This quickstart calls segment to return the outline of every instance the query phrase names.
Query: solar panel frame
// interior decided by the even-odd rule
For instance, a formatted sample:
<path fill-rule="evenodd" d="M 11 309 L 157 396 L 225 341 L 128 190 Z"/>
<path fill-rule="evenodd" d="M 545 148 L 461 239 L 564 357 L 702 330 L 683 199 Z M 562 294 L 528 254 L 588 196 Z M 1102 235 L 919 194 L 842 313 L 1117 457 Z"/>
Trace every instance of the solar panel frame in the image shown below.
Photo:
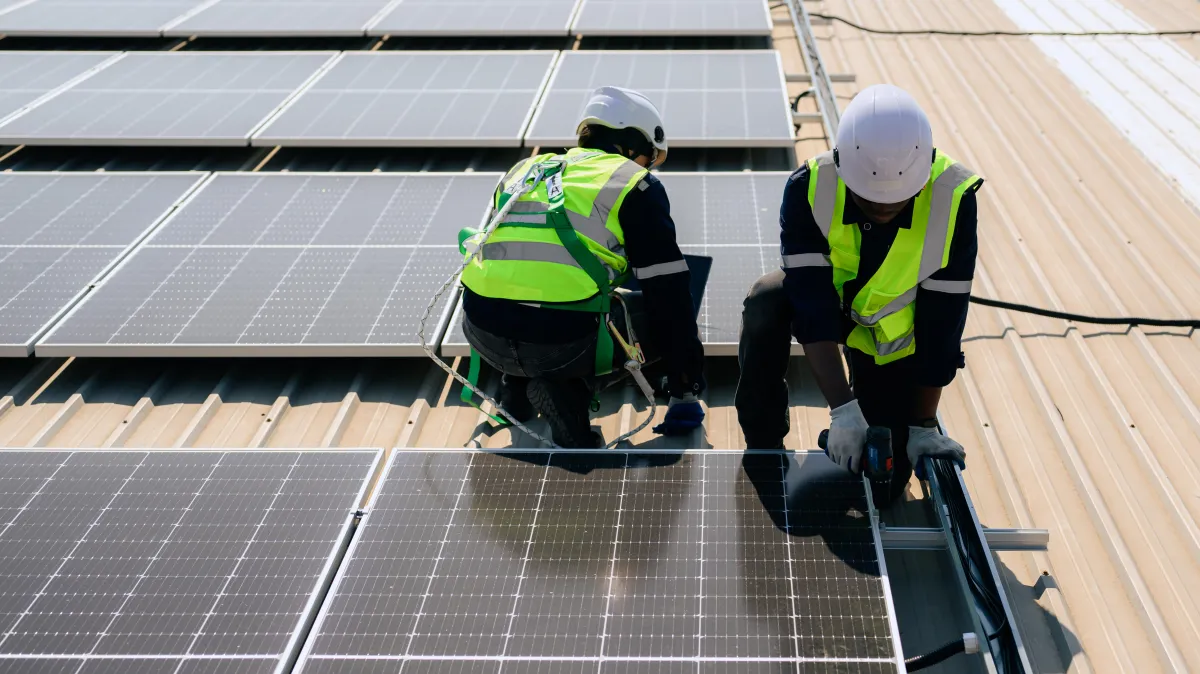
<path fill-rule="evenodd" d="M 247 147 L 253 135 L 285 105 L 333 63 L 340 52 L 326 51 L 228 51 L 216 52 L 125 52 L 66 87 L 62 87 L 0 123 L 0 144 L 87 146 L 168 146 Z M 185 87 L 174 86 L 173 81 L 158 87 L 141 87 L 131 90 L 104 83 L 107 78 L 148 77 L 141 69 L 157 67 L 151 61 L 159 61 L 173 68 L 190 60 L 197 63 L 207 60 L 219 65 L 219 59 L 235 59 L 246 63 L 241 74 L 255 65 L 255 59 L 264 62 L 292 58 L 295 64 L 283 63 L 271 77 L 278 76 L 288 67 L 302 69 L 308 59 L 312 70 L 294 85 L 268 89 L 263 82 L 226 90 L 207 90 L 190 83 Z M 162 107 L 172 100 L 194 117 L 189 121 L 192 125 L 211 124 L 206 131 L 169 131 L 182 120 Z M 219 131 L 210 118 L 198 114 L 202 105 L 209 105 L 207 112 L 224 111 L 226 115 L 241 114 L 245 119 L 226 122 L 225 117 L 217 121 L 226 127 Z M 194 74 L 194 81 L 214 77 L 213 71 Z M 169 129 L 161 133 L 147 132 L 146 124 Z M 116 129 L 104 132 L 104 125 L 117 126 L 122 124 L 135 130 Z M 138 105 L 154 101 L 155 107 L 143 109 Z M 59 120 L 72 116 L 77 118 L 68 123 Z M 137 118 L 130 122 L 130 113 L 137 113 Z"/>
<path fill-rule="evenodd" d="M 80 173 L 74 172 L 38 172 L 32 171 L 0 175 L 0 189 L 6 180 L 23 181 L 37 177 L 59 177 L 71 180 L 93 180 L 100 184 L 111 178 L 129 177 L 134 178 L 185 177 L 192 178 L 191 184 L 178 192 L 163 210 L 152 217 L 136 235 L 126 243 L 94 244 L 13 244 L 0 242 L 0 251 L 13 248 L 13 254 L 20 254 L 21 249 L 42 250 L 64 250 L 63 256 L 44 269 L 43 274 L 52 271 L 59 261 L 71 267 L 65 256 L 77 250 L 112 251 L 112 256 L 102 261 L 100 251 L 96 255 L 99 265 L 94 273 L 82 272 L 89 277 L 68 300 L 47 312 L 40 325 L 20 343 L 6 339 L 0 340 L 0 357 L 27 357 L 33 354 L 35 343 L 88 294 L 93 287 L 133 252 L 191 193 L 200 188 L 207 176 L 208 172 L 180 171 Z M 6 308 L 33 285 L 26 285 L 24 289 L 11 297 L 0 296 L 0 318 Z M 7 257 L 0 253 L 0 270 L 4 269 Z M 55 214 L 55 221 L 66 213 L 65 207 Z M 0 214 L 0 223 L 11 216 L 11 212 Z M 105 220 L 97 225 L 97 229 L 109 222 Z M 80 202 L 66 205 L 69 209 Z M 94 228 L 87 236 L 97 233 Z M 129 198 L 136 198 L 136 193 Z"/>
<path fill-rule="evenodd" d="M 165 537 L 145 541 L 152 546 L 157 542 L 160 547 L 152 555 L 142 574 L 135 583 L 124 595 L 125 599 L 115 611 L 102 613 L 110 615 L 108 626 L 97 632 L 98 637 L 88 653 L 59 649 L 52 652 L 29 651 L 0 653 L 0 666 L 23 672 L 27 666 L 34 671 L 90 672 L 163 672 L 165 663 L 172 672 L 227 671 L 231 674 L 257 671 L 247 668 L 255 663 L 263 665 L 260 671 L 288 672 L 296 660 L 303 644 L 302 639 L 320 607 L 318 602 L 331 583 L 354 532 L 354 522 L 374 477 L 379 471 L 384 454 L 383 450 L 358 448 L 312 451 L 290 448 L 266 449 L 217 449 L 195 448 L 157 449 L 106 449 L 102 450 L 80 449 L 12 449 L 0 454 L 0 462 L 18 456 L 31 455 L 63 458 L 52 472 L 44 478 L 27 478 L 42 483 L 18 509 L 8 505 L 4 510 L 17 512 L 5 523 L 0 523 L 0 536 L 18 521 L 21 515 L 55 479 L 60 470 L 78 455 L 104 456 L 106 468 L 123 455 L 142 455 L 142 459 L 125 478 L 122 486 L 113 491 L 111 498 L 98 515 L 91 511 L 81 522 L 92 521 L 85 532 L 71 540 L 65 540 L 65 545 L 74 545 L 66 556 L 52 555 L 45 558 L 52 564 L 62 559 L 61 565 L 67 564 L 80 546 L 86 542 L 94 545 L 100 542 L 88 540 L 91 529 L 97 526 L 122 493 L 140 467 L 153 457 L 200 455 L 215 455 L 210 471 Z M 245 457 L 255 455 L 294 456 L 289 473 L 282 478 L 280 490 L 263 511 L 263 516 L 240 556 L 220 593 L 211 593 L 216 599 L 199 629 L 194 632 L 186 653 L 159 653 L 129 652 L 120 652 L 118 644 L 107 645 L 106 650 L 117 648 L 118 652 L 95 653 L 106 639 L 115 635 L 144 636 L 139 633 L 114 631 L 115 621 L 124 616 L 139 615 L 133 612 L 126 613 L 127 602 L 135 596 L 164 596 L 170 593 L 152 592 L 141 595 L 134 594 L 144 578 L 169 578 L 174 577 L 146 575 L 155 564 L 171 557 L 160 557 L 175 535 L 175 528 L 194 512 L 203 512 L 203 508 L 193 508 L 203 489 L 223 461 L 230 456 Z M 240 614 L 217 614 L 216 610 L 223 598 L 240 596 L 230 585 L 234 578 L 253 579 L 255 574 L 238 575 L 237 571 L 257 539 L 259 528 L 266 526 L 266 519 L 273 510 L 287 512 L 287 508 L 277 509 L 275 504 L 291 474 L 306 459 L 314 457 L 336 457 L 340 460 L 356 454 L 367 460 L 363 463 L 361 477 L 344 478 L 356 480 L 358 486 L 352 500 L 347 500 L 345 514 L 337 528 L 337 535 L 329 540 L 331 546 L 324 555 L 324 561 L 311 587 L 302 594 L 308 595 L 289 630 L 288 637 L 278 653 L 191 653 L 199 647 L 200 636 L 207 634 L 208 618 L 214 615 L 236 615 Z M 129 528 L 149 528 L 170 523 L 169 518 L 160 523 L 139 520 L 104 525 Z M 30 610 L 65 568 L 59 565 L 58 570 L 48 575 L 49 579 L 24 612 L 36 616 Z M 17 624 L 26 616 L 22 615 L 5 627 L 1 644 L 14 634 Z M 176 544 L 196 543 L 200 541 L 176 540 Z M 213 526 L 202 522 L 186 526 Z M 190 479 L 182 476 L 159 479 Z M 235 539 L 234 544 L 241 544 L 243 539 Z M 230 509 L 221 503 L 218 509 Z M 283 521 L 270 526 L 286 525 Z M 55 464 L 42 464 L 48 469 Z M 243 479 L 255 479 L 247 474 Z M 96 491 L 102 497 L 106 492 Z M 216 644 L 204 646 L 209 649 Z M 207 598 L 210 593 L 201 593 Z"/>
<path fill-rule="evenodd" d="M 562 52 L 550 50 L 524 51 L 427 51 L 343 52 L 318 76 L 276 111 L 251 138 L 250 145 L 265 147 L 279 146 L 298 147 L 520 147 Z M 351 135 L 349 131 L 340 136 L 290 133 L 281 129 L 303 113 L 297 109 L 319 96 L 331 96 L 331 102 L 318 108 L 322 116 L 331 110 L 343 96 L 361 93 L 374 93 L 377 99 L 392 94 L 407 97 L 414 108 L 423 96 L 454 93 L 458 95 L 488 92 L 486 89 L 426 89 L 322 88 L 322 81 L 340 75 L 339 69 L 351 72 L 351 78 L 363 75 L 370 68 L 388 60 L 404 63 L 425 59 L 444 62 L 447 57 L 485 60 L 494 59 L 524 59 L 548 57 L 546 68 L 531 96 L 518 128 L 513 136 L 438 136 L 404 135 L 401 130 L 392 135 L 369 134 Z M 486 122 L 490 111 L 498 105 L 494 102 L 491 108 L 480 110 L 479 124 Z M 362 108 L 359 119 L 368 116 L 374 104 Z M 346 125 L 338 123 L 333 128 L 346 129 Z"/>
<path fill-rule="evenodd" d="M 657 36 L 733 36 L 770 37 L 773 30 L 773 22 L 767 2 L 763 0 L 661 0 L 655 3 L 646 3 L 635 0 L 583 0 L 570 29 L 572 34 L 592 37 Z M 760 7 L 762 20 L 755 25 L 740 26 L 729 23 L 728 17 L 717 17 L 709 21 L 702 15 L 698 25 L 690 27 L 674 27 L 660 23 L 657 17 L 648 17 L 652 25 L 646 26 L 631 20 L 630 12 L 638 10 L 645 11 L 673 6 L 686 13 L 702 12 L 707 5 L 726 7 L 748 6 L 748 11 L 753 11 L 754 6 Z M 589 14 L 589 10 L 597 12 L 606 6 L 613 6 L 613 13 L 618 14 L 624 13 L 625 21 L 602 20 Z M 622 5 L 629 6 L 631 10 L 626 10 Z M 647 17 L 640 17 L 644 22 Z"/>
<path fill-rule="evenodd" d="M 623 86 L 637 90 L 647 96 L 662 113 L 669 147 L 743 148 L 770 147 L 793 148 L 796 141 L 781 54 L 774 50 L 581 50 L 563 52 L 542 95 L 525 137 L 526 146 L 571 147 L 576 143 L 575 124 L 593 88 L 604 85 Z M 716 59 L 715 63 L 736 57 L 775 61 L 775 76 L 763 78 L 763 87 L 748 88 L 744 80 L 740 88 L 680 86 L 667 81 L 674 61 L 689 59 Z M 716 121 L 707 117 L 709 112 L 729 108 L 717 102 L 723 98 L 727 100 L 729 90 L 742 93 L 743 100 L 741 125 L 745 135 L 708 135 L 703 127 Z M 631 61 L 622 65 L 626 76 L 634 81 L 616 81 L 613 74 L 597 80 L 597 71 L 604 67 L 605 58 L 618 65 L 623 58 Z M 593 81 L 572 80 L 559 86 L 560 76 L 567 68 L 577 68 L 583 69 L 589 65 Z M 663 104 L 664 97 L 677 103 L 685 96 L 693 99 L 695 114 L 678 115 L 672 106 Z M 651 77 L 647 61 L 662 59 L 663 76 L 654 84 L 636 79 Z M 749 99 L 752 94 L 763 104 L 769 100 L 778 100 L 778 114 L 768 111 L 759 112 Z M 679 128 L 684 121 L 702 126 L 698 134 L 680 136 Z M 758 128 L 761 124 L 772 124 L 772 133 L 751 136 L 752 127 Z M 693 78 L 695 68 L 684 68 L 682 77 Z M 543 121 L 543 115 L 557 115 L 557 119 L 570 121 Z M 751 119 L 750 115 L 761 115 L 761 120 Z M 704 102 L 709 98 L 715 99 L 709 105 Z"/>
<path fill-rule="evenodd" d="M 677 242 L 684 254 L 711 256 L 714 260 L 697 320 L 705 356 L 737 356 L 741 301 L 755 281 L 764 274 L 779 269 L 780 264 L 777 214 L 784 186 L 791 173 L 783 171 L 738 172 L 733 171 L 683 172 L 660 171 L 653 174 L 663 183 L 672 204 L 672 217 L 676 224 Z M 720 190 L 744 195 L 747 189 L 752 196 L 747 211 L 753 218 L 744 228 L 714 224 L 736 216 L 733 212 L 711 214 L 724 203 L 720 198 L 706 198 L 706 192 Z M 465 357 L 471 354 L 462 329 L 463 313 L 460 300 L 447 327 L 438 353 L 447 357 Z M 793 341 L 791 355 L 803 355 L 803 346 Z M 778 193 L 758 194 L 778 187 Z M 711 242 L 714 237 L 724 241 Z"/>
<path fill-rule="evenodd" d="M 681 450 L 677 449 L 641 448 L 607 454 L 593 449 L 532 449 L 520 448 L 502 449 L 414 448 L 396 447 L 385 465 L 359 524 L 359 528 L 330 587 L 320 611 L 309 632 L 295 667 L 296 674 L 323 674 L 344 670 L 340 668 L 350 662 L 365 668 L 371 663 L 393 663 L 389 666 L 381 665 L 368 671 L 388 672 L 395 671 L 396 663 L 402 663 L 402 671 L 410 671 L 409 666 L 432 672 L 447 671 L 498 674 L 505 664 L 513 663 L 523 666 L 522 672 L 592 672 L 594 667 L 601 671 L 642 672 L 646 671 L 695 672 L 778 672 L 781 665 L 789 665 L 787 671 L 808 672 L 807 667 L 819 667 L 830 665 L 847 665 L 845 669 L 828 670 L 869 674 L 902 673 L 906 671 L 896 612 L 880 532 L 880 519 L 869 497 L 870 489 L 864 478 L 862 505 L 868 523 L 880 589 L 880 599 L 886 612 L 887 634 L 891 648 L 890 657 L 810 657 L 801 654 L 801 635 L 795 624 L 798 610 L 795 603 L 799 599 L 816 597 L 800 595 L 794 587 L 789 591 L 791 605 L 792 639 L 796 641 L 794 654 L 776 657 L 740 656 L 704 656 L 706 646 L 700 637 L 700 656 L 607 656 L 602 636 L 599 655 L 578 657 L 556 653 L 544 656 L 508 656 L 508 640 L 517 635 L 512 622 L 520 613 L 517 609 L 522 596 L 520 584 L 512 595 L 497 589 L 495 597 L 512 601 L 513 609 L 507 613 L 510 622 L 505 637 L 505 646 L 500 656 L 468 653 L 450 655 L 413 653 L 413 639 L 418 635 L 416 622 L 408 633 L 399 632 L 395 635 L 401 639 L 408 638 L 408 645 L 402 655 L 364 655 L 316 653 L 318 640 L 324 636 L 323 627 L 337 604 L 342 584 L 347 581 L 361 545 L 366 545 L 371 534 L 372 518 L 379 510 L 378 501 L 385 496 L 388 483 L 401 457 L 421 454 L 440 455 L 491 455 L 509 459 L 521 456 L 547 455 L 545 463 L 537 464 L 545 467 L 534 513 L 542 512 L 543 507 L 541 502 L 545 493 L 551 467 L 565 467 L 573 462 L 575 457 L 623 457 L 626 475 L 636 456 L 640 463 L 637 467 L 670 465 L 656 462 L 652 457 L 675 455 L 699 457 L 703 464 L 703 482 L 708 482 L 707 466 L 708 457 L 717 457 L 721 460 L 739 457 L 760 457 L 774 455 L 782 457 L 781 461 L 795 465 L 803 472 L 811 467 L 817 472 L 842 475 L 819 450 L 801 451 L 696 449 Z M 432 553 L 435 565 L 430 574 L 410 577 L 419 580 L 429 577 L 430 587 L 422 594 L 415 588 L 412 596 L 425 597 L 415 614 L 414 622 L 426 615 L 424 602 L 431 596 L 433 580 L 445 577 L 454 577 L 453 570 L 449 576 L 438 575 L 438 564 L 448 556 L 444 549 L 450 538 L 455 513 L 470 475 L 470 465 L 467 465 L 457 498 L 451 491 L 441 495 L 456 501 L 454 509 L 449 517 L 441 548 Z M 466 578 L 462 579 L 463 598 L 470 597 L 472 591 L 481 591 Z M 623 476 L 621 480 L 621 504 L 617 506 L 618 512 L 625 510 L 624 499 L 629 492 L 625 486 L 627 479 Z M 617 559 L 616 545 L 620 542 L 621 522 L 616 523 L 617 532 L 613 547 L 613 564 Z M 489 576 L 502 574 L 502 560 L 494 558 L 495 570 L 488 570 Z M 539 526 L 536 513 L 529 526 L 513 524 L 507 520 L 505 525 L 533 529 Z M 603 492 L 588 489 L 577 495 L 582 498 L 595 497 Z M 642 541 L 633 537 L 629 543 L 638 552 L 638 545 L 655 541 Z M 570 601 L 572 597 L 564 597 L 565 608 L 581 610 Z M 791 571 L 792 557 L 788 552 L 789 584 L 794 582 Z M 473 634 L 442 635 L 473 639 L 481 635 Z M 413 528 L 432 527 L 433 523 L 420 522 L 413 524 Z M 557 634 L 557 641 L 569 641 L 570 634 Z M 612 603 L 606 610 L 604 634 L 608 633 L 607 621 Z M 649 494 L 653 510 L 659 493 Z M 518 577 L 522 581 L 529 575 L 523 566 Z M 553 456 L 563 457 L 565 463 L 561 466 L 554 462 Z M 571 621 L 574 615 L 558 615 L 559 620 Z M 788 549 L 801 544 L 791 540 L 789 532 Z M 383 597 L 388 598 L 411 596 L 399 590 L 400 594 Z M 323 661 L 331 663 L 326 669 L 314 664 Z M 615 569 L 609 572 L 610 584 L 616 576 Z M 672 595 L 681 600 L 688 598 L 687 594 Z M 609 598 L 617 591 L 610 586 L 608 593 Z M 527 547 L 525 557 L 527 563 L 531 553 Z M 800 522 L 797 527 L 802 530 L 806 528 L 806 524 Z M 400 606 L 390 606 L 393 611 L 401 611 Z M 533 534 L 525 543 L 532 546 Z M 564 539 L 568 544 L 571 538 L 568 533 Z M 702 608 L 699 618 L 707 617 Z M 430 537 L 428 542 L 437 543 L 436 538 Z M 781 463 L 785 476 L 788 468 Z M 415 541 L 405 541 L 411 548 Z M 701 569 L 701 583 L 706 579 Z M 712 561 L 721 560 L 719 553 Z M 702 521 L 698 529 L 706 529 Z M 421 551 L 410 553 L 420 557 Z M 547 647 L 552 650 L 558 647 L 552 645 Z M 828 671 L 822 668 L 811 671 Z M 849 669 L 857 664 L 862 667 Z M 702 494 L 708 489 L 702 486 Z M 699 596 L 705 596 L 702 588 Z M 439 663 L 447 666 L 439 669 Z M 576 472 L 568 467 L 567 472 Z"/>
<path fill-rule="evenodd" d="M 395 0 L 356 0 L 332 3 L 308 0 L 217 0 L 205 4 L 165 25 L 161 32 L 164 37 L 351 37 L 365 36 L 367 27 L 373 24 L 393 6 Z M 343 23 L 333 27 L 326 21 L 329 17 L 323 14 L 308 14 L 306 5 L 319 10 L 345 11 L 346 6 L 362 6 L 367 12 L 360 21 Z M 271 21 L 282 15 L 286 21 L 300 18 L 298 23 L 284 27 Z"/>
<path fill-rule="evenodd" d="M 19 75 L 20 71 L 5 68 L 6 74 L 0 70 L 0 84 L 4 85 L 0 91 L 0 95 L 15 98 L 13 103 L 0 104 L 0 126 L 76 83 L 88 77 L 93 73 L 106 67 L 121 56 L 121 52 L 88 51 L 72 52 L 53 52 L 15 51 L 0 51 L 0 65 L 9 60 L 24 57 L 38 59 L 31 63 L 76 60 L 90 57 L 90 63 L 86 62 L 77 68 L 73 68 L 70 75 L 56 80 L 57 83 L 49 86 L 26 87 L 10 84 L 7 78 Z M 29 96 L 21 96 L 22 92 Z"/>
<path fill-rule="evenodd" d="M 422 24 L 424 16 L 413 17 L 407 16 L 410 8 L 419 4 L 409 0 L 401 0 L 368 26 L 367 36 L 415 37 L 507 37 L 511 36 L 548 37 L 568 35 L 578 13 L 582 0 L 509 0 L 504 3 L 496 3 L 485 0 L 428 0 L 418 5 L 423 9 L 428 8 L 427 14 L 449 18 L 450 22 L 446 24 Z M 561 26 L 538 25 L 530 28 L 527 8 L 570 3 Z M 477 11 L 472 13 L 472 8 L 506 10 L 510 17 L 519 18 L 519 26 L 511 27 L 503 22 L 499 24 L 490 23 L 490 17 Z"/>
<path fill-rule="evenodd" d="M 284 180 L 310 178 L 334 180 L 355 179 L 377 180 L 418 178 L 423 181 L 460 178 L 485 182 L 490 193 L 503 174 L 488 172 L 449 173 L 409 172 L 370 173 L 348 172 L 294 172 L 275 174 L 236 172 L 215 172 L 171 213 L 139 247 L 137 251 L 120 262 L 84 301 L 78 303 L 37 342 L 34 352 L 41 357 L 67 356 L 86 357 L 423 357 L 427 355 L 416 340 L 415 329 L 406 342 L 293 342 L 281 343 L 177 342 L 184 332 L 181 328 L 170 341 L 110 343 L 117 335 L 112 333 L 104 343 L 98 340 L 74 341 L 60 339 L 61 335 L 76 329 L 73 323 L 84 310 L 105 314 L 106 286 L 127 281 L 123 271 L 141 263 L 138 258 L 154 251 L 194 250 L 227 251 L 291 249 L 302 251 L 292 260 L 292 268 L 308 251 L 400 251 L 408 253 L 410 262 L 420 256 L 441 253 L 456 261 L 460 259 L 456 242 L 441 244 L 287 244 L 247 244 L 238 242 L 223 244 L 193 244 L 178 240 L 196 233 L 178 235 L 170 226 L 180 219 L 193 217 L 191 209 L 203 208 L 195 205 L 220 180 Z M 443 298 L 443 308 L 433 316 L 432 330 L 426 337 L 432 348 L 437 349 L 458 298 L 453 285 Z M 393 298 L 398 296 L 403 271 L 397 278 L 375 322 L 381 321 Z M 293 272 L 290 267 L 258 306 L 260 313 Z M 483 225 L 491 204 L 480 198 L 478 219 L 462 226 Z M 308 329 L 315 327 L 340 286 L 336 285 Z M 136 295 L 145 306 L 164 287 L 165 280 L 149 295 Z M 204 310 L 204 304 L 192 311 L 184 329 Z M 210 298 L 222 289 L 227 277 L 208 293 Z M 124 318 L 128 323 L 142 311 L 140 307 Z M 256 313 L 243 331 L 243 337 L 257 318 Z M 349 272 L 352 259 L 342 274 L 343 279 Z M 140 283 L 130 270 L 131 283 Z M 420 307 L 425 308 L 426 297 L 422 294 Z M 272 224 L 268 223 L 263 231 L 271 230 Z M 386 208 L 377 217 L 382 218 Z"/>
<path fill-rule="evenodd" d="M 152 13 L 164 4 L 161 0 L 148 1 L 130 0 L 33 0 L 4 9 L 0 7 L 0 33 L 12 36 L 43 37 L 127 37 L 139 38 L 160 37 L 163 27 L 213 0 L 168 0 L 176 7 L 171 11 L 157 12 L 157 16 L 138 21 L 105 23 L 118 15 L 123 8 L 134 8 L 134 18 L 139 20 L 136 10 L 140 7 L 148 7 Z"/>

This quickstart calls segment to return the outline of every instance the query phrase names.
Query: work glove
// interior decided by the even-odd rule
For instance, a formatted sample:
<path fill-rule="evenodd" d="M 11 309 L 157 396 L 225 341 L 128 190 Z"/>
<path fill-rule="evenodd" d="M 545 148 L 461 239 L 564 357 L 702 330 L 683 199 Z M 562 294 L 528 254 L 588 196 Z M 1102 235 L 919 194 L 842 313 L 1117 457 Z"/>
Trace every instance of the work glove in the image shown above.
<path fill-rule="evenodd" d="M 861 411 L 859 402 L 855 399 L 831 411 L 831 422 L 826 446 L 828 455 L 834 462 L 856 474 L 861 472 L 863 452 L 869 425 Z"/>
<path fill-rule="evenodd" d="M 663 423 L 652 428 L 655 433 L 667 436 L 684 435 L 700 427 L 705 416 L 704 411 L 697 397 L 691 393 L 686 393 L 678 397 L 671 396 Z"/>
<path fill-rule="evenodd" d="M 907 454 L 917 477 L 922 480 L 927 479 L 924 463 L 919 460 L 925 456 L 941 459 L 953 460 L 961 469 L 965 469 L 965 450 L 959 443 L 947 436 L 940 433 L 937 428 L 917 427 L 910 426 L 907 448 Z"/>

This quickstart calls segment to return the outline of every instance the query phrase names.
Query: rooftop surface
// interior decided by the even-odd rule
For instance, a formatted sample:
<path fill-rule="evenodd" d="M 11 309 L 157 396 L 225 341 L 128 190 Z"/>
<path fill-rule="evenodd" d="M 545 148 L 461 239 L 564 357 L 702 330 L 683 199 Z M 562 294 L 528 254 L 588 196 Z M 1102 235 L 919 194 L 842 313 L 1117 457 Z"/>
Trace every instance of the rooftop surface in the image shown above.
<path fill-rule="evenodd" d="M 1050 530 L 1049 552 L 999 555 L 1031 658 L 1040 672 L 1200 672 L 1200 335 L 1185 330 L 1088 326 L 975 306 L 964 339 L 967 367 L 945 393 L 941 410 L 948 432 L 968 449 L 966 479 L 982 523 L 994 527 L 1042 527 Z M 1200 317 L 1200 158 L 1195 101 L 1200 94 L 1200 37 L 1058 38 L 875 35 L 835 22 L 814 27 L 829 72 L 854 74 L 855 82 L 834 85 L 842 103 L 868 84 L 890 82 L 910 90 L 931 115 L 937 146 L 979 172 L 987 181 L 980 195 L 980 255 L 975 294 L 1095 316 Z M 0 360 L 0 437 L 0 447 L 393 447 L 530 446 L 530 440 L 490 431 L 481 412 L 461 404 L 446 375 L 422 360 L 46 360 Z M 1030 0 L 822 0 L 808 9 L 884 30 L 935 28 L 950 31 L 1028 30 Z M 927 651 L 968 628 L 954 590 L 943 585 L 946 561 L 936 553 L 892 552 L 888 559 L 906 653 Z M 644 432 L 632 440 L 636 446 L 743 448 L 733 403 L 738 367 L 731 358 L 710 358 L 706 427 L 692 438 L 669 440 Z M 1054 0 L 1038 7 L 1064 6 L 1087 21 L 1080 7 L 1159 30 L 1200 26 L 1200 6 L 1191 0 Z M 786 446 L 810 450 L 829 414 L 800 357 L 790 372 L 793 429 Z M 636 426 L 645 410 L 634 388 L 606 390 L 597 422 L 609 438 Z M 884 515 L 892 523 L 924 522 L 927 500 L 914 481 L 905 502 Z M 804 71 L 790 26 L 777 23 L 774 40 L 788 74 Z M 797 133 L 799 160 L 829 147 L 819 124 L 804 124 Z M 1146 125 L 1156 125 L 1158 146 L 1145 139 Z M 1090 74 L 1075 63 L 1100 63 Z"/>

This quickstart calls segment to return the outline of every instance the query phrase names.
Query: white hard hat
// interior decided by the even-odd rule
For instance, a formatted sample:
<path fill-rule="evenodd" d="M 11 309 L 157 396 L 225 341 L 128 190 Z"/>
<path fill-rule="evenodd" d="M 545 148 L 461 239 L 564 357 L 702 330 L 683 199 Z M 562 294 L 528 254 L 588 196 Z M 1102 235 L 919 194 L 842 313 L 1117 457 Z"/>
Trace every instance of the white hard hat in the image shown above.
<path fill-rule="evenodd" d="M 661 164 L 667 154 L 668 146 L 661 116 L 656 107 L 643 95 L 635 91 L 618 87 L 606 86 L 595 90 L 588 101 L 576 130 L 577 135 L 586 125 L 593 124 L 615 129 L 633 128 L 639 130 L 657 151 L 654 164 Z"/>
<path fill-rule="evenodd" d="M 880 204 L 895 204 L 915 196 L 923 189 L 929 179 L 934 153 L 931 127 L 927 115 L 907 92 L 893 85 L 881 84 L 865 88 L 850 102 L 841 118 L 835 146 L 838 174 L 849 189 L 863 199 Z"/>

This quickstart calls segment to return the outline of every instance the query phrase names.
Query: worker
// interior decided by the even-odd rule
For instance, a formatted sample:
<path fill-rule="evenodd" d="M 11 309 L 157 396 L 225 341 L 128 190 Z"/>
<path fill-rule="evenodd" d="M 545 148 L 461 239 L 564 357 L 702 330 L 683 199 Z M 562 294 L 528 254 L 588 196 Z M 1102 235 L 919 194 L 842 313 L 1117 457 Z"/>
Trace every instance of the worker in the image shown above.
<path fill-rule="evenodd" d="M 891 497 L 899 496 L 922 455 L 964 461 L 963 446 L 939 432 L 936 417 L 942 390 L 965 364 L 961 346 L 977 252 L 977 191 L 983 182 L 974 172 L 934 148 L 930 121 L 911 95 L 894 85 L 876 85 L 863 90 L 850 102 L 841 118 L 834 149 L 810 159 L 787 179 L 780 212 L 782 269 L 761 277 L 745 297 L 739 346 L 740 377 L 734 403 L 749 447 L 778 448 L 789 431 L 787 371 L 792 336 L 801 344 L 815 380 L 831 410 L 827 453 L 836 463 L 859 473 L 868 425 L 890 427 L 896 459 Z M 842 350 L 849 361 L 849 381 L 843 367 Z"/>
<path fill-rule="evenodd" d="M 577 126 L 578 144 L 563 155 L 543 154 L 517 163 L 496 189 L 492 208 L 500 209 L 533 165 L 561 166 L 560 172 L 523 196 L 464 271 L 464 333 L 481 359 L 503 373 L 499 403 L 521 423 L 540 412 L 550 425 L 555 445 L 574 448 L 603 447 L 603 439 L 590 427 L 589 414 L 596 376 L 621 368 L 629 355 L 619 346 L 614 348 L 606 313 L 626 340 L 631 326 L 641 339 L 649 361 L 661 358 L 667 374 L 669 403 L 663 423 L 653 429 L 661 434 L 685 434 L 700 426 L 704 415 L 697 397 L 704 389 L 703 356 L 690 289 L 690 271 L 678 245 L 664 185 L 648 171 L 666 161 L 668 145 L 659 111 L 637 91 L 605 86 L 594 91 Z M 565 208 L 567 228 L 554 229 L 554 202 Z M 631 274 L 638 280 L 641 291 L 616 290 Z"/>

